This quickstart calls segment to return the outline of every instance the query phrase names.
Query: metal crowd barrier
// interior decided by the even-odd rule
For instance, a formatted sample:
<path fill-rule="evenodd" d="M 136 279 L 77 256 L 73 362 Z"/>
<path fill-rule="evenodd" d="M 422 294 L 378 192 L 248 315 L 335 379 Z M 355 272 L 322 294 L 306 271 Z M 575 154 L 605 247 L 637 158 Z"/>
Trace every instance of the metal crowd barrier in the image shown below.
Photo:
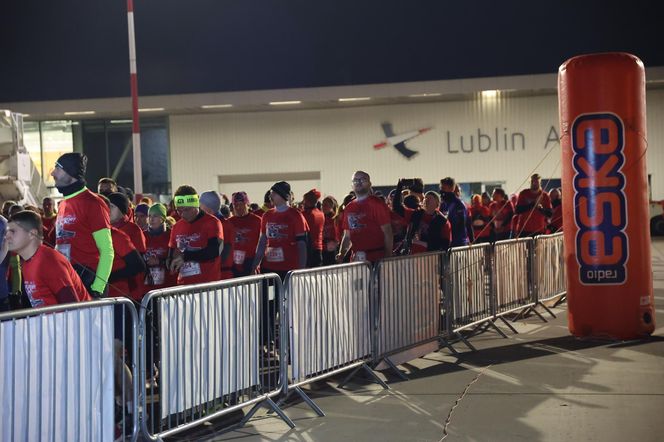
<path fill-rule="evenodd" d="M 566 289 L 566 275 L 564 259 L 563 240 L 563 233 L 560 232 L 555 234 L 549 235 L 536 236 L 533 241 L 533 263 L 532 267 L 533 281 L 533 290 L 535 297 L 536 306 L 542 306 L 554 319 L 556 316 L 543 302 L 557 299 L 559 303 L 565 299 Z"/>
<path fill-rule="evenodd" d="M 372 320 L 371 289 L 372 269 L 368 263 L 351 263 L 289 272 L 285 282 L 285 301 L 286 313 L 290 326 L 289 334 L 291 367 L 283 382 L 283 403 L 292 392 L 296 392 L 319 416 L 324 416 L 322 410 L 302 391 L 301 386 L 352 370 L 339 387 L 343 387 L 358 370 L 363 369 L 385 388 L 389 388 L 367 365 L 372 359 Z"/>
<path fill-rule="evenodd" d="M 395 366 L 437 350 L 440 333 L 442 290 L 442 280 L 443 252 L 430 253 L 388 258 L 379 262 L 375 270 L 374 305 L 376 310 L 375 317 L 375 328 L 374 351 L 376 365 L 383 362 L 397 373 L 402 379 L 408 379 Z M 431 347 L 428 343 L 435 343 L 435 348 Z"/>
<path fill-rule="evenodd" d="M 493 278 L 496 310 L 496 316 L 516 334 L 517 332 L 503 316 L 515 313 L 517 319 L 535 304 L 530 288 L 530 280 L 531 248 L 532 240 L 527 238 L 499 241 L 494 244 L 494 274 Z"/>
<path fill-rule="evenodd" d="M 280 325 L 283 317 L 277 318 L 282 290 L 280 278 L 274 273 L 203 284 L 175 287 L 150 292 L 144 297 L 140 314 L 140 326 L 143 338 L 141 349 L 141 380 L 147 381 L 141 397 L 143 415 L 142 426 L 144 434 L 153 440 L 170 436 L 249 406 L 254 406 L 241 422 L 240 427 L 249 420 L 260 406 L 267 405 L 279 415 L 289 426 L 294 427 L 292 421 L 283 413 L 272 399 L 281 393 L 284 362 L 287 356 Z"/>
<path fill-rule="evenodd" d="M 0 319 L 0 440 L 7 441 L 21 440 L 78 441 L 113 441 L 118 438 L 136 440 L 138 433 L 138 386 L 136 378 L 137 347 L 136 310 L 131 300 L 121 298 L 60 305 L 1 313 Z"/>
<path fill-rule="evenodd" d="M 493 244 L 478 244 L 470 246 L 456 247 L 449 250 L 447 259 L 448 267 L 445 274 L 445 291 L 451 299 L 452 308 L 451 328 L 450 332 L 471 349 L 476 349 L 460 331 L 471 329 L 470 336 L 484 331 L 489 327 L 493 328 L 503 337 L 508 337 L 495 324 L 495 297 L 493 287 Z"/>

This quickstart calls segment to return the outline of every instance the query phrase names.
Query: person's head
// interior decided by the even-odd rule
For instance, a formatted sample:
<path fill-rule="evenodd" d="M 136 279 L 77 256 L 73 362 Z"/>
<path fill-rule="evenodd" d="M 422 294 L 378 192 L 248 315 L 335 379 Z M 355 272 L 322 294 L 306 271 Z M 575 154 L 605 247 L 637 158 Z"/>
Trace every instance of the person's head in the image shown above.
<path fill-rule="evenodd" d="M 432 214 L 440 207 L 441 201 L 440 195 L 434 191 L 429 191 L 425 193 L 424 202 L 424 208 L 427 214 Z"/>
<path fill-rule="evenodd" d="M 25 210 L 23 206 L 16 204 L 12 206 L 11 206 L 8 211 L 8 216 L 10 217 L 19 212 Z"/>
<path fill-rule="evenodd" d="M 2 214 L 5 218 L 9 218 L 9 211 L 11 207 L 16 205 L 17 203 L 12 200 L 8 200 L 3 203 L 2 208 Z"/>
<path fill-rule="evenodd" d="M 251 203 L 249 206 L 249 208 L 252 212 L 257 211 L 260 209 L 260 205 L 259 207 L 258 203 Z"/>
<path fill-rule="evenodd" d="M 87 165 L 87 158 L 84 154 L 76 152 L 72 152 L 61 155 L 56 162 L 51 175 L 54 179 L 56 187 L 61 188 L 72 185 L 78 181 L 84 182 Z"/>
<path fill-rule="evenodd" d="M 332 196 L 326 196 L 322 202 L 322 210 L 324 214 L 333 217 L 337 216 L 338 212 L 338 203 L 336 199 Z"/>
<path fill-rule="evenodd" d="M 363 197 L 370 194 L 372 185 L 369 174 L 363 171 L 356 171 L 352 177 L 352 184 L 353 190 L 358 197 Z"/>
<path fill-rule="evenodd" d="M 136 206 L 134 213 L 134 221 L 137 225 L 143 229 L 146 229 L 148 226 L 148 221 L 149 205 L 145 203 L 141 203 Z"/>
<path fill-rule="evenodd" d="M 487 206 L 491 203 L 491 198 L 488 192 L 483 192 L 481 195 L 482 205 Z"/>
<path fill-rule="evenodd" d="M 51 197 L 47 197 L 43 199 L 42 204 L 42 208 L 46 216 L 49 216 L 53 214 L 55 209 L 54 201 Z"/>
<path fill-rule="evenodd" d="M 404 198 L 403 202 L 404 206 L 408 208 L 413 210 L 418 209 L 420 205 L 420 201 L 418 197 L 414 194 L 409 194 Z"/>
<path fill-rule="evenodd" d="M 541 189 L 541 178 L 539 174 L 533 174 L 531 177 L 530 189 L 534 191 L 537 191 Z"/>
<path fill-rule="evenodd" d="M 271 190 L 269 190 L 265 193 L 264 198 L 264 206 L 269 209 L 273 207 L 273 205 L 271 197 Z"/>
<path fill-rule="evenodd" d="M 482 206 L 482 200 L 481 195 L 477 194 L 473 194 L 471 197 L 471 203 L 472 207 L 478 207 Z"/>
<path fill-rule="evenodd" d="M 494 201 L 499 202 L 505 201 L 507 198 L 505 191 L 501 188 L 495 188 L 493 191 L 492 197 Z"/>
<path fill-rule="evenodd" d="M 556 187 L 549 192 L 549 196 L 552 202 L 555 201 L 560 200 L 561 198 L 561 194 L 560 192 Z"/>
<path fill-rule="evenodd" d="M 221 198 L 218 192 L 214 191 L 206 191 L 201 194 L 199 200 L 200 205 L 200 209 L 211 215 L 215 215 L 220 212 L 221 204 Z"/>
<path fill-rule="evenodd" d="M 107 195 L 118 191 L 118 187 L 116 181 L 111 178 L 105 177 L 99 180 L 97 185 L 97 189 L 98 193 Z"/>
<path fill-rule="evenodd" d="M 234 192 L 231 197 L 233 209 L 235 216 L 241 217 L 247 215 L 249 211 L 250 201 L 246 192 L 242 191 Z"/>
<path fill-rule="evenodd" d="M 127 197 L 123 194 L 119 192 L 115 192 L 108 195 L 107 197 L 109 201 L 110 215 L 110 219 L 111 223 L 116 223 L 124 219 L 127 214 L 129 210 L 129 201 Z"/>
<path fill-rule="evenodd" d="M 270 197 L 274 206 L 283 206 L 284 204 L 288 204 L 290 198 L 291 190 L 289 183 L 281 181 L 274 184 L 271 188 Z"/>
<path fill-rule="evenodd" d="M 141 198 L 139 203 L 143 203 L 148 205 L 148 207 L 152 206 L 153 204 L 152 198 L 145 196 Z"/>
<path fill-rule="evenodd" d="M 7 241 L 8 249 L 19 254 L 27 248 L 40 245 L 43 238 L 43 227 L 41 217 L 36 213 L 32 211 L 19 211 L 11 216 L 7 225 L 5 241 Z"/>
<path fill-rule="evenodd" d="M 156 203 L 151 206 L 148 211 L 148 223 L 150 228 L 154 230 L 159 230 L 165 222 L 167 215 L 167 210 L 166 206 L 160 203 Z"/>
<path fill-rule="evenodd" d="M 305 209 L 313 209 L 316 205 L 318 201 L 321 197 L 321 192 L 314 188 L 304 194 L 303 199 L 303 204 Z"/>
<path fill-rule="evenodd" d="M 355 195 L 353 191 L 345 196 L 342 203 L 342 207 L 344 207 L 345 208 L 349 203 L 355 199 Z"/>
<path fill-rule="evenodd" d="M 447 177 L 440 180 L 440 189 L 441 193 L 447 192 L 452 193 L 454 193 L 456 187 L 456 183 L 453 177 Z"/>
<path fill-rule="evenodd" d="M 195 189 L 192 186 L 186 185 L 178 187 L 175 193 L 174 204 L 177 212 L 182 219 L 188 222 L 193 222 L 199 214 L 200 210 L 200 206 L 199 197 Z"/>

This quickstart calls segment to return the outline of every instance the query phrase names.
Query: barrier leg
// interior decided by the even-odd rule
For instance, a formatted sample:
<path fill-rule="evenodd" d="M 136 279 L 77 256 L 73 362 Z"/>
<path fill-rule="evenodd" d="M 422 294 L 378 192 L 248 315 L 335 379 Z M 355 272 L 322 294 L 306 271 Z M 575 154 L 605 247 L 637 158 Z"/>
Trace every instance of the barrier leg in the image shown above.
<path fill-rule="evenodd" d="M 390 359 L 386 357 L 383 360 L 396 374 L 400 379 L 405 380 L 409 380 L 409 378 L 400 370 L 397 367 Z"/>
<path fill-rule="evenodd" d="M 258 403 L 251 409 L 238 425 L 238 427 L 243 427 L 253 416 L 260 407 L 267 404 L 273 412 L 274 411 L 291 429 L 295 428 L 295 425 L 292 421 L 269 396 L 266 400 Z"/>
<path fill-rule="evenodd" d="M 336 388 L 343 388 L 354 376 L 360 369 L 364 369 L 374 381 L 381 385 L 385 389 L 390 389 L 390 387 L 375 374 L 371 368 L 364 363 L 353 370 Z"/>
<path fill-rule="evenodd" d="M 495 319 L 494 319 L 490 321 L 489 322 L 488 324 L 495 329 L 497 333 L 501 335 L 503 338 L 508 339 L 508 337 L 495 323 Z"/>
<path fill-rule="evenodd" d="M 518 332 L 504 317 L 500 316 L 499 318 L 513 333 L 518 334 Z"/>
<path fill-rule="evenodd" d="M 534 307 L 533 305 L 532 310 L 543 322 L 547 323 L 548 322 L 537 310 L 535 305 Z M 539 303 L 540 307 L 541 306 L 555 319 L 556 317 L 551 310 L 550 310 L 545 306 L 543 304 Z"/>
<path fill-rule="evenodd" d="M 456 334 L 459 339 L 472 351 L 477 351 L 477 350 L 461 333 L 457 332 Z"/>
<path fill-rule="evenodd" d="M 314 402 L 300 387 L 296 387 L 295 390 L 299 395 L 313 410 L 319 416 L 324 418 L 325 414 Z"/>
<path fill-rule="evenodd" d="M 441 345 L 441 350 L 443 346 L 444 347 L 448 348 L 452 353 L 452 354 L 456 355 L 460 354 L 458 352 L 447 339 L 441 337 L 439 338 L 439 342 Z"/>
<path fill-rule="evenodd" d="M 566 302 L 566 294 L 564 294 L 554 303 L 553 307 L 556 308 L 558 305 L 563 303 Z"/>

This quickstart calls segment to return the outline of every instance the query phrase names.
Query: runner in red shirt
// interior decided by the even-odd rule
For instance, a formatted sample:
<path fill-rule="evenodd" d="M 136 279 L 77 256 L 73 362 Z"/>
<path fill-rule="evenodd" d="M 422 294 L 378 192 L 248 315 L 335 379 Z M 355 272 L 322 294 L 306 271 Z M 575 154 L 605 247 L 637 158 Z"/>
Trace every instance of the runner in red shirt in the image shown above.
<path fill-rule="evenodd" d="M 144 260 L 133 244 L 129 236 L 121 230 L 111 227 L 111 233 L 115 255 L 111 274 L 109 278 L 109 296 L 114 297 L 124 297 L 131 298 L 138 302 L 142 300 L 142 293 L 137 298 L 132 291 L 132 286 L 137 276 L 143 277 L 145 273 L 146 267 Z"/>
<path fill-rule="evenodd" d="M 326 196 L 322 202 L 322 207 L 325 220 L 323 230 L 323 246 L 324 248 L 322 253 L 323 265 L 332 265 L 336 263 L 336 257 L 341 237 L 341 228 L 340 219 L 338 216 L 338 204 L 335 198 L 331 196 Z"/>
<path fill-rule="evenodd" d="M 489 207 L 483 205 L 482 200 L 480 195 L 476 194 L 471 197 L 471 207 L 469 211 L 472 222 L 474 238 L 476 244 L 489 242 L 492 235 L 492 230 L 490 222 L 491 220 L 491 216 Z"/>
<path fill-rule="evenodd" d="M 351 259 L 355 261 L 368 261 L 373 262 L 392 255 L 393 237 L 389 209 L 384 201 L 371 195 L 371 184 L 370 177 L 366 172 L 358 171 L 353 175 L 352 181 L 356 199 L 350 202 L 344 211 L 343 220 L 343 225 L 344 232 L 339 254 L 337 256 L 337 263 L 341 261 L 350 247 L 353 253 Z"/>
<path fill-rule="evenodd" d="M 145 283 L 145 292 L 176 285 L 176 277 L 172 273 L 168 271 L 167 262 L 169 251 L 170 230 L 165 222 L 167 214 L 166 206 L 157 202 L 149 208 L 148 219 L 149 227 L 146 233 L 146 250 L 145 257 L 147 268 Z"/>
<path fill-rule="evenodd" d="M 552 206 L 548 194 L 542 190 L 540 182 L 541 180 L 539 174 L 533 174 L 531 178 L 531 187 L 520 192 L 518 198 L 516 208 L 516 213 L 519 214 L 519 222 L 516 233 L 520 237 L 532 236 L 546 233 L 547 218 L 551 216 L 552 212 Z"/>
<path fill-rule="evenodd" d="M 37 307 L 91 300 L 86 288 L 68 260 L 60 253 L 42 244 L 42 238 L 43 226 L 39 214 L 31 211 L 21 211 L 11 217 L 7 226 L 6 237 L 3 246 L 16 253 L 21 257 L 21 273 L 26 294 L 30 301 L 32 307 Z"/>
<path fill-rule="evenodd" d="M 260 264 L 262 273 L 277 273 L 284 280 L 288 271 L 306 267 L 307 259 L 306 230 L 306 221 L 300 212 L 296 209 L 288 206 L 290 195 L 290 185 L 286 182 L 282 181 L 274 184 L 271 189 L 271 197 L 274 207 L 264 214 L 261 223 L 261 233 L 252 267 L 254 273 Z"/>
<path fill-rule="evenodd" d="M 304 209 L 302 213 L 307 223 L 309 230 L 309 237 L 308 260 L 307 267 L 312 268 L 321 266 L 322 262 L 323 242 L 323 233 L 325 221 L 325 216 L 322 211 L 317 208 L 317 204 L 322 194 L 317 189 L 313 189 L 303 195 L 303 201 Z"/>
<path fill-rule="evenodd" d="M 202 193 L 199 200 L 200 204 L 200 209 L 217 218 L 220 222 L 222 226 L 223 237 L 227 239 L 223 243 L 223 248 L 221 252 L 221 280 L 233 278 L 233 239 L 235 235 L 235 229 L 226 217 L 231 213 L 224 215 L 221 210 L 222 204 L 219 193 L 215 191 L 208 191 Z M 224 209 L 228 209 L 226 205 Z"/>
<path fill-rule="evenodd" d="M 129 236 L 135 249 L 143 256 L 146 251 L 146 240 L 142 229 L 131 220 L 128 215 L 130 203 L 127 197 L 121 193 L 117 192 L 108 195 L 110 211 L 110 217 L 111 225 Z M 144 274 L 137 274 L 129 283 L 131 297 L 139 302 L 145 292 L 145 288 L 143 287 L 145 276 Z"/>
<path fill-rule="evenodd" d="M 221 269 L 220 250 L 223 246 L 223 231 L 220 221 L 215 217 L 200 210 L 199 198 L 196 191 L 193 187 L 184 185 L 179 187 L 176 191 L 174 200 L 176 209 L 181 219 L 172 227 L 169 245 L 172 258 L 170 264 L 170 271 L 178 273 L 177 284 L 182 285 L 219 281 L 221 277 Z"/>
<path fill-rule="evenodd" d="M 413 208 L 407 207 L 402 203 L 402 194 L 403 180 L 399 180 L 393 201 L 393 211 L 399 214 L 406 221 L 407 233 L 400 249 L 403 254 L 415 254 L 448 249 L 451 242 L 451 224 L 439 210 L 441 199 L 438 193 L 429 190 L 424 196 L 424 207 Z"/>
<path fill-rule="evenodd" d="M 505 192 L 502 188 L 495 188 L 492 196 L 494 201 L 489 205 L 491 214 L 493 226 L 493 242 L 510 239 L 512 235 L 512 221 L 514 214 L 514 210 L 511 202 L 507 198 Z"/>
<path fill-rule="evenodd" d="M 250 275 L 251 270 L 251 266 L 253 262 L 261 230 L 261 218 L 253 213 L 249 212 L 250 202 L 246 192 L 241 191 L 233 194 L 232 199 L 233 208 L 235 216 L 231 217 L 229 221 L 235 229 L 235 235 L 232 239 L 233 243 L 233 271 L 235 277 L 246 276 Z"/>
<path fill-rule="evenodd" d="M 43 199 L 42 204 L 43 213 L 42 220 L 45 236 L 46 237 L 50 236 L 50 232 L 55 229 L 55 225 L 57 217 L 57 214 L 54 209 L 55 207 L 53 198 L 47 197 Z"/>
<path fill-rule="evenodd" d="M 51 174 L 59 191 L 64 195 L 64 200 L 59 203 L 56 225 L 56 249 L 69 260 L 93 298 L 103 297 L 113 261 L 113 252 L 110 228 L 109 210 L 107 204 L 98 196 L 86 189 L 84 177 L 88 158 L 80 153 L 68 153 L 59 157 Z"/>
<path fill-rule="evenodd" d="M 551 201 L 552 207 L 552 214 L 550 220 L 549 227 L 549 231 L 552 233 L 562 231 L 562 195 L 560 189 L 553 188 L 549 193 L 549 196 Z"/>

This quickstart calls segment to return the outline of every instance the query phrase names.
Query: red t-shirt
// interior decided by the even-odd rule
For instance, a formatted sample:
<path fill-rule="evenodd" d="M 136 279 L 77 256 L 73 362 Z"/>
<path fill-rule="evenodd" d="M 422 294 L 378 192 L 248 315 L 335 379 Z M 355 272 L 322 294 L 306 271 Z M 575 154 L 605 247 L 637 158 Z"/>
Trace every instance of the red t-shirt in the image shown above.
<path fill-rule="evenodd" d="M 99 253 L 92 234 L 103 229 L 110 228 L 110 220 L 109 209 L 106 202 L 86 188 L 80 194 L 61 201 L 58 208 L 58 214 L 56 224 L 56 249 L 60 252 L 73 264 L 82 264 L 96 272 L 99 259 Z"/>
<path fill-rule="evenodd" d="M 234 254 L 233 247 L 233 239 L 235 236 L 235 231 L 234 227 L 228 219 L 220 219 L 221 225 L 222 223 L 223 236 L 226 240 L 224 242 L 224 248 L 226 248 L 226 241 L 230 245 L 231 249 L 229 253 L 225 259 L 221 262 L 221 279 L 223 280 L 233 278 L 233 274 L 232 270 L 233 266 L 233 258 Z"/>
<path fill-rule="evenodd" d="M 111 234 L 114 251 L 114 258 L 111 272 L 113 272 L 124 269 L 126 266 L 125 262 L 123 258 L 136 250 L 129 236 L 121 230 L 111 227 Z M 130 279 L 124 278 L 108 283 L 110 297 L 123 297 L 132 298 L 133 294 L 130 288 Z"/>
<path fill-rule="evenodd" d="M 166 259 L 168 258 L 170 234 L 170 230 L 165 230 L 161 234 L 153 235 L 148 232 L 145 233 L 146 241 L 146 250 L 145 257 L 155 257 L 161 262 L 156 266 L 148 266 L 148 271 L 151 278 L 146 274 L 145 283 L 145 292 L 157 289 L 174 286 L 176 285 L 176 276 L 170 273 L 166 266 Z"/>
<path fill-rule="evenodd" d="M 323 233 L 325 221 L 325 214 L 317 208 L 303 210 L 303 214 L 309 228 L 309 236 L 312 249 L 323 251 Z"/>
<path fill-rule="evenodd" d="M 209 240 L 214 238 L 224 240 L 223 229 L 219 220 L 215 217 L 206 213 L 201 212 L 197 218 L 191 223 L 182 219 L 173 226 L 170 237 L 169 247 L 176 250 L 185 251 L 194 251 L 203 249 L 207 247 Z M 177 279 L 178 285 L 185 285 L 218 281 L 221 279 L 221 261 L 218 254 L 215 259 L 204 261 L 186 261 L 180 269 Z"/>
<path fill-rule="evenodd" d="M 325 215 L 324 225 L 323 230 L 323 244 L 326 251 L 331 252 L 336 252 L 339 242 L 341 238 L 341 231 L 340 220 L 338 217 L 334 218 L 331 216 Z"/>
<path fill-rule="evenodd" d="M 416 233 L 414 234 L 411 246 L 411 254 L 425 253 L 428 252 L 428 240 L 430 233 L 430 226 L 434 216 L 424 213 L 420 222 Z M 451 225 L 447 218 L 441 226 L 441 238 L 447 240 L 447 245 L 451 244 L 452 236 Z"/>
<path fill-rule="evenodd" d="M 299 268 L 299 257 L 296 237 L 305 235 L 306 231 L 306 222 L 301 213 L 297 210 L 289 207 L 286 211 L 280 212 L 275 209 L 271 209 L 262 216 L 261 227 L 261 233 L 267 236 L 267 246 L 262 264 L 265 269 L 277 271 L 289 271 Z"/>
<path fill-rule="evenodd" d="M 52 217 L 48 217 L 42 216 L 42 222 L 44 231 L 48 234 L 52 230 L 54 229 L 57 218 L 57 214 L 54 214 Z"/>
<path fill-rule="evenodd" d="M 514 214 L 512 203 L 507 200 L 499 202 L 493 201 L 489 206 L 493 223 L 493 229 L 496 234 L 504 234 L 512 231 L 512 223 L 510 219 Z"/>
<path fill-rule="evenodd" d="M 369 196 L 362 200 L 355 199 L 346 206 L 343 217 L 343 229 L 349 231 L 352 244 L 353 260 L 362 260 L 375 261 L 384 257 L 384 235 L 381 226 L 386 225 L 391 223 L 391 218 L 388 206 L 380 199 L 374 196 Z"/>
<path fill-rule="evenodd" d="M 554 205 L 550 224 L 551 224 L 552 228 L 552 233 L 555 232 L 562 231 L 562 204 L 559 204 L 555 206 Z"/>
<path fill-rule="evenodd" d="M 471 218 L 474 236 L 476 240 L 489 237 L 491 232 L 490 219 L 491 221 L 491 213 L 489 207 L 481 205 L 471 207 L 469 211 Z"/>
<path fill-rule="evenodd" d="M 517 233 L 545 233 L 547 223 L 545 215 L 536 208 L 520 214 L 518 227 L 517 228 Z M 528 205 L 532 204 L 541 205 L 546 209 L 552 209 L 549 195 L 541 190 L 535 191 L 529 189 L 520 191 L 517 202 L 517 206 Z"/>
<path fill-rule="evenodd" d="M 39 307 L 60 304 L 56 295 L 64 290 L 68 291 L 67 296 L 74 295 L 70 302 L 87 301 L 91 299 L 79 276 L 74 270 L 70 262 L 60 253 L 42 244 L 30 259 L 21 262 L 22 276 L 26 294 L 30 300 L 32 307 Z"/>
<path fill-rule="evenodd" d="M 239 270 L 243 270 L 243 263 L 248 259 L 254 259 L 255 253 L 261 230 L 261 218 L 253 213 L 249 213 L 241 217 L 232 217 L 229 221 L 234 227 L 235 233 L 233 239 L 233 263 L 235 268 Z"/>
<path fill-rule="evenodd" d="M 115 227 L 127 234 L 130 238 L 136 250 L 142 255 L 146 253 L 146 240 L 145 235 L 141 228 L 126 216 L 125 218 L 118 223 Z M 130 291 L 133 299 L 141 300 L 145 292 L 144 281 L 145 275 L 141 273 L 137 275 L 129 281 Z"/>

